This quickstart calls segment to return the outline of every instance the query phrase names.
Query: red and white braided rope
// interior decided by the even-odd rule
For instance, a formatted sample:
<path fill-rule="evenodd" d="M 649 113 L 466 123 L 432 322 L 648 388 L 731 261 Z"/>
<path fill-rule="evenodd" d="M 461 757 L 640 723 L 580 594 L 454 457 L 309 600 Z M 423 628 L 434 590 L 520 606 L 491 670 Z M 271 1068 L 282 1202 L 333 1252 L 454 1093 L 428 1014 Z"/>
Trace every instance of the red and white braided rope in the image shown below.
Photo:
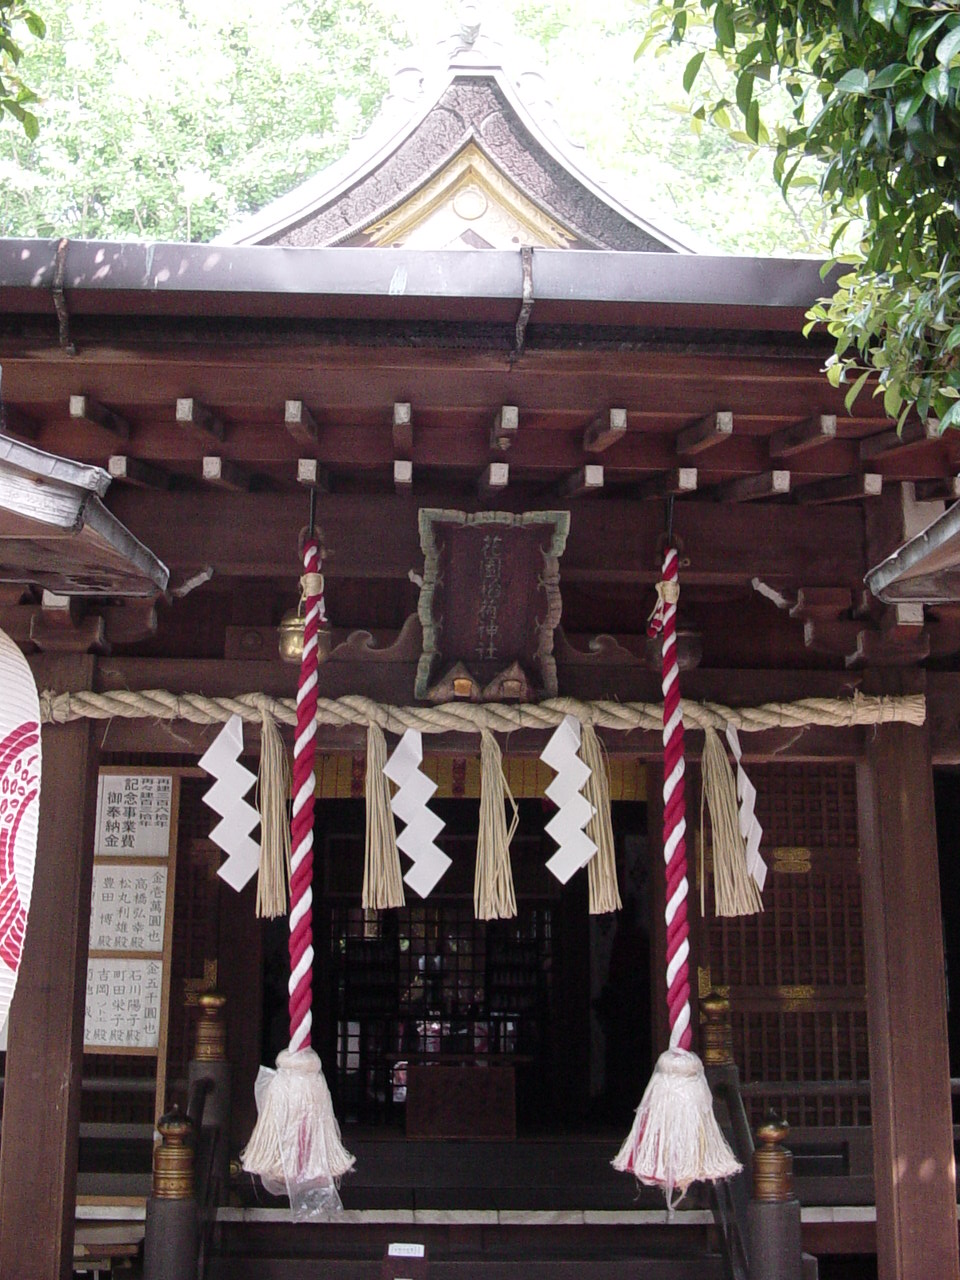
<path fill-rule="evenodd" d="M 692 1041 L 689 974 L 689 928 L 687 914 L 688 883 L 687 870 L 684 774 L 684 730 L 679 684 L 679 670 L 676 641 L 676 617 L 679 588 L 677 550 L 668 547 L 664 558 L 658 603 L 648 629 L 651 635 L 662 634 L 663 741 L 664 745 L 663 838 L 666 884 L 666 984 L 671 1048 L 690 1049 Z"/>
<path fill-rule="evenodd" d="M 312 944 L 312 891 L 317 689 L 318 677 L 318 630 L 325 617 L 322 582 L 317 541 L 310 538 L 303 550 L 304 636 L 296 706 L 296 733 L 293 762 L 289 939 L 290 974 L 289 987 L 290 1052 L 295 1052 L 311 1045 L 312 970 L 314 955 Z"/>

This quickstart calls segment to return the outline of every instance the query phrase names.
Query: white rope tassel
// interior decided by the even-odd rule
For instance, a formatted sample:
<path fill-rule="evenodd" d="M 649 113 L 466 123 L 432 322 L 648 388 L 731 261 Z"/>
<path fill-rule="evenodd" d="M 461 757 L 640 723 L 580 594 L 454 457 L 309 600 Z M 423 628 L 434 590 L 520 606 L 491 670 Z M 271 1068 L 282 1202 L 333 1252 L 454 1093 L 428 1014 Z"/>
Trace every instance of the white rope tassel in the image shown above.
<path fill-rule="evenodd" d="M 501 751 L 493 735 L 484 729 L 481 733 L 481 771 L 479 823 L 474 890 L 475 918 L 482 920 L 516 918 L 517 911 L 509 847 L 519 822 L 517 807 L 503 773 Z M 506 801 L 512 806 L 512 818 L 508 829 L 505 810 Z"/>
<path fill-rule="evenodd" d="M 296 1052 L 285 1050 L 277 1057 L 277 1071 L 261 1068 L 255 1088 L 259 1117 L 249 1142 L 241 1154 L 242 1168 L 259 1175 L 268 1193 L 290 1196 L 294 1216 L 316 1217 L 318 1204 L 325 1212 L 335 1212 L 342 1207 L 337 1189 L 340 1178 L 353 1167 L 356 1158 L 345 1150 L 318 1055 L 310 1048 Z M 303 1187 L 311 1199 L 306 1213 L 297 1214 L 297 1197 Z"/>
<path fill-rule="evenodd" d="M 726 1142 L 714 1116 L 712 1095 L 701 1063 L 696 1054 L 680 1048 L 672 1048 L 661 1054 L 636 1113 L 630 1133 L 612 1164 L 617 1171 L 633 1173 L 643 1184 L 661 1188 L 665 1194 L 669 1210 L 675 1208 L 691 1185 L 700 1180 L 716 1181 L 733 1176 L 741 1169 Z"/>
<path fill-rule="evenodd" d="M 589 914 L 600 914 L 623 909 L 617 879 L 615 848 L 612 827 L 608 774 L 602 746 L 593 726 L 586 722 L 581 729 L 581 758 L 591 771 L 583 789 L 583 794 L 594 810 L 594 815 L 586 824 L 585 831 L 597 846 L 597 854 L 588 861 Z"/>
<path fill-rule="evenodd" d="M 702 760 L 702 780 L 700 830 L 701 852 L 704 848 L 704 804 L 709 811 L 712 842 L 715 909 L 717 917 L 731 917 L 755 914 L 764 910 L 759 888 L 747 869 L 745 840 L 741 832 L 735 777 L 725 750 L 716 731 L 708 726 L 705 730 L 705 739 Z"/>
<path fill-rule="evenodd" d="M 290 827 L 287 810 L 291 775 L 285 747 L 276 722 L 271 714 L 265 711 L 261 723 L 261 747 L 258 785 L 261 828 L 261 845 L 256 904 L 256 916 L 272 919 L 286 914 L 291 855 Z"/>

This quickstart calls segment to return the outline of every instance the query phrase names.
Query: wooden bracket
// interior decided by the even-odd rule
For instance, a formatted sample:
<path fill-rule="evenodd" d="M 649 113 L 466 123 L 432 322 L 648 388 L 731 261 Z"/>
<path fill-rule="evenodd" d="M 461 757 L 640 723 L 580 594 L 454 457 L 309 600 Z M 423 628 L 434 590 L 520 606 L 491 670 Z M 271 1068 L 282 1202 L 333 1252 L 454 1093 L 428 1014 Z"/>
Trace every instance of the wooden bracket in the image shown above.
<path fill-rule="evenodd" d="M 237 492 L 247 492 L 251 489 L 252 477 L 247 469 L 231 460 L 213 455 L 205 455 L 202 461 L 202 475 L 205 482 L 226 489 Z"/>
<path fill-rule="evenodd" d="M 733 433 L 733 415 L 731 411 L 722 411 L 707 416 L 679 432 L 676 441 L 676 453 L 681 456 L 696 455 L 730 438 Z"/>
<path fill-rule="evenodd" d="M 837 415 L 823 414 L 775 432 L 769 439 L 769 457 L 774 458 L 788 458 L 835 440 L 837 433 Z"/>
<path fill-rule="evenodd" d="M 893 451 L 939 439 L 940 435 L 939 421 L 935 419 L 928 419 L 922 422 L 917 418 L 905 423 L 899 433 L 895 428 L 861 439 L 859 447 L 859 453 L 861 464 L 870 461 Z"/>
<path fill-rule="evenodd" d="M 833 503 L 855 501 L 860 499 L 877 497 L 881 494 L 883 482 L 881 474 L 868 472 L 857 475 L 830 478 L 804 485 L 796 491 L 796 501 L 802 505 L 824 505 Z"/>
<path fill-rule="evenodd" d="M 518 437 L 519 419 L 518 406 L 505 405 L 500 408 L 495 415 L 491 429 L 490 442 L 490 448 L 506 452 Z"/>
<path fill-rule="evenodd" d="M 98 427 L 123 440 L 127 440 L 130 435 L 130 426 L 122 416 L 87 395 L 70 395 L 69 400 L 69 413 L 72 420 L 85 422 Z"/>
<path fill-rule="evenodd" d="M 485 469 L 481 476 L 479 483 L 479 494 L 483 497 L 489 497 L 496 494 L 505 492 L 509 484 L 509 464 L 502 462 L 491 462 Z"/>
<path fill-rule="evenodd" d="M 683 467 L 670 470 L 642 481 L 638 487 L 637 496 L 641 499 L 661 498 L 672 495 L 688 494 L 696 491 L 698 484 L 698 472 L 696 467 Z"/>
<path fill-rule="evenodd" d="M 409 457 L 413 449 L 413 428 L 411 404 L 406 402 L 395 402 L 393 406 L 392 435 L 393 445 L 395 454 L 404 457 Z"/>
<path fill-rule="evenodd" d="M 284 425 L 292 437 L 300 444 L 307 446 L 316 443 L 319 431 L 318 424 L 312 413 L 302 400 L 286 400 L 284 411 Z"/>
<path fill-rule="evenodd" d="M 331 492 L 331 480 L 329 472 L 313 458 L 298 458 L 297 463 L 297 482 L 304 487 L 316 489 L 319 493 L 327 494 Z"/>
<path fill-rule="evenodd" d="M 178 424 L 192 427 L 198 431 L 210 436 L 221 442 L 225 439 L 226 433 L 223 423 L 209 408 L 194 398 L 177 398 L 175 416 Z"/>
<path fill-rule="evenodd" d="M 393 477 L 395 490 L 398 495 L 411 495 L 413 490 L 413 463 L 407 460 L 395 460 L 393 466 Z"/>
<path fill-rule="evenodd" d="M 622 408 L 612 408 L 608 414 L 597 417 L 586 429 L 582 447 L 585 452 L 601 452 L 623 439 L 627 431 L 627 421 L 626 410 Z"/>
<path fill-rule="evenodd" d="M 562 482 L 559 489 L 561 497 L 575 497 L 582 496 L 602 490 L 604 483 L 604 469 L 602 465 L 592 464 L 587 464 Z"/>
<path fill-rule="evenodd" d="M 720 487 L 719 494 L 721 500 L 733 503 L 746 502 L 781 497 L 790 492 L 791 474 L 789 470 L 774 470 L 750 476 L 744 476 L 728 482 Z"/>
<path fill-rule="evenodd" d="M 0 427 L 6 434 L 13 435 L 26 439 L 35 439 L 40 430 L 40 422 L 17 406 L 4 402 L 0 407 Z"/>
<path fill-rule="evenodd" d="M 108 472 L 112 480 L 138 487 L 162 490 L 169 490 L 171 477 L 169 473 L 151 463 L 136 457 L 125 455 L 111 455 L 108 460 Z"/>

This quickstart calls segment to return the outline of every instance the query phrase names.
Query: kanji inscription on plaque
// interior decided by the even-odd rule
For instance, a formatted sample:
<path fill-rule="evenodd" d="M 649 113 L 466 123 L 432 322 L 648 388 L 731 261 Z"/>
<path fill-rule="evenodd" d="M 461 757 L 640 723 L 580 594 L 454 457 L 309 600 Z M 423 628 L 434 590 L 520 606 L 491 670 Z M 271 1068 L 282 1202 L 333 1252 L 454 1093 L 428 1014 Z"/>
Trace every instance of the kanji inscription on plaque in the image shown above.
<path fill-rule="evenodd" d="M 95 863 L 93 871 L 93 887 L 91 903 L 90 949 L 101 951 L 163 952 L 167 888 L 167 867 L 162 865 L 110 863 Z"/>
<path fill-rule="evenodd" d="M 159 1038 L 163 969 L 163 961 L 156 959 L 138 961 L 98 958 L 88 961 L 84 1035 L 84 1046 L 89 1049 L 133 1049 L 156 1050 Z"/>
<path fill-rule="evenodd" d="M 96 831 L 95 856 L 166 857 L 169 849 L 171 816 L 172 780 L 170 775 L 102 773 L 99 780 Z"/>

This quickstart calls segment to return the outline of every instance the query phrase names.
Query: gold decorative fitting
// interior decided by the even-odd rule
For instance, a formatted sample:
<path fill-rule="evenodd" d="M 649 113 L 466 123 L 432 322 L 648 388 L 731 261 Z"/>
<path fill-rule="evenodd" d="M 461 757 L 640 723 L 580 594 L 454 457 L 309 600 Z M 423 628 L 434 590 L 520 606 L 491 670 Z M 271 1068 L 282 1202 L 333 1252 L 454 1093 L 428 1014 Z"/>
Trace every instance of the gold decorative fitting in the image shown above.
<path fill-rule="evenodd" d="M 757 1128 L 756 1135 L 758 1145 L 753 1158 L 753 1197 L 756 1202 L 781 1202 L 793 1198 L 793 1176 L 792 1153 L 782 1145 L 790 1133 L 790 1126 L 771 1112 L 767 1120 Z"/>
<path fill-rule="evenodd" d="M 729 1000 L 714 990 L 700 1000 L 700 1007 L 703 1017 L 702 1037 L 704 1050 L 703 1059 L 706 1066 L 720 1067 L 733 1064 L 732 1033 Z"/>
<path fill-rule="evenodd" d="M 224 1015 L 226 1000 L 222 994 L 215 992 L 206 992 L 199 996 L 197 1002 L 200 1012 L 195 1031 L 194 1059 L 198 1061 L 226 1061 L 226 1027 Z"/>
<path fill-rule="evenodd" d="M 299 663 L 302 659 L 304 638 L 305 620 L 299 608 L 290 610 L 284 614 L 279 627 L 279 650 L 281 659 L 286 662 Z M 328 623 L 321 623 L 318 629 L 317 658 L 320 663 L 325 662 L 331 651 L 332 631 Z"/>
<path fill-rule="evenodd" d="M 474 683 L 469 677 L 456 677 L 453 681 L 453 688 L 454 696 L 458 698 L 471 698 L 474 687 Z"/>
<path fill-rule="evenodd" d="M 194 1173 L 193 1126 L 175 1105 L 159 1121 L 157 1126 L 161 1136 L 160 1142 L 153 1147 L 153 1194 L 155 1198 L 182 1200 L 192 1198 L 194 1193 Z"/>

